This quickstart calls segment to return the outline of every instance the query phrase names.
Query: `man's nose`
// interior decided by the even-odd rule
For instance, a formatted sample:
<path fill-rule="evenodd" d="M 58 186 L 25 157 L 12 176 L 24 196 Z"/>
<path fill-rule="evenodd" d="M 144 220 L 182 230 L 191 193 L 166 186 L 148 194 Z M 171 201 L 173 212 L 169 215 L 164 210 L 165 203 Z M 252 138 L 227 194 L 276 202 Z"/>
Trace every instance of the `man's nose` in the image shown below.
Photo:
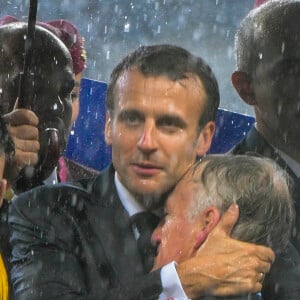
<path fill-rule="evenodd" d="M 157 135 L 155 125 L 156 124 L 152 121 L 146 121 L 143 128 L 141 135 L 140 139 L 139 137 L 138 145 L 139 149 L 143 151 L 152 151 L 156 149 L 157 145 L 157 139 L 156 141 Z"/>

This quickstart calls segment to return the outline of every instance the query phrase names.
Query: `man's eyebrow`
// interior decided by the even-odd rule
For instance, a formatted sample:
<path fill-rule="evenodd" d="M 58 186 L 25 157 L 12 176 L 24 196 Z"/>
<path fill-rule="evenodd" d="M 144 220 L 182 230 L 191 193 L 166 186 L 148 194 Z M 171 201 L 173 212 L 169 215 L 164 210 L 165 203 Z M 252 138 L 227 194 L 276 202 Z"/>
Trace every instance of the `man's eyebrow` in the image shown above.
<path fill-rule="evenodd" d="M 162 114 L 157 118 L 157 122 L 160 123 L 164 123 L 164 122 L 183 128 L 185 128 L 187 125 L 186 121 L 184 119 L 177 115 L 166 114 Z"/>

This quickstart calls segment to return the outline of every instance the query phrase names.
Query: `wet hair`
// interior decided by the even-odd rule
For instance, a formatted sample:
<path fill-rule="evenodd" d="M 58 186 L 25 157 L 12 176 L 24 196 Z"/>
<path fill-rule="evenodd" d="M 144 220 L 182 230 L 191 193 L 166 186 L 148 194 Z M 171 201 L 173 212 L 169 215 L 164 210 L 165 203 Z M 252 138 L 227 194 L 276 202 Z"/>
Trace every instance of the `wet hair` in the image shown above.
<path fill-rule="evenodd" d="M 294 223 L 295 214 L 293 202 L 291 193 L 292 181 L 284 170 L 278 166 L 275 162 L 270 159 L 248 155 L 210 155 L 203 159 L 202 162 L 196 164 L 193 173 L 193 181 L 202 183 L 207 197 L 201 197 L 195 193 L 195 200 L 189 210 L 191 219 L 207 207 L 214 206 L 218 208 L 221 215 L 227 210 L 232 203 L 237 203 L 239 206 L 239 218 L 230 236 L 239 240 L 250 242 L 270 247 L 277 253 L 283 252 L 288 243 Z M 197 176 L 197 169 L 201 163 L 206 163 L 201 176 Z"/>
<path fill-rule="evenodd" d="M 199 57 L 195 56 L 183 48 L 172 45 L 165 44 L 161 45 L 142 46 L 137 49 L 123 58 L 121 62 L 116 66 L 112 72 L 108 86 L 106 100 L 106 107 L 112 115 L 114 111 L 114 88 L 119 78 L 128 70 L 136 69 L 146 76 L 167 76 L 170 80 L 175 81 L 187 78 L 192 75 L 199 77 L 206 92 L 206 103 L 204 111 L 200 117 L 199 122 L 199 129 L 208 122 L 215 120 L 220 100 L 218 85 L 217 81 L 213 72 L 206 62 Z"/>
<path fill-rule="evenodd" d="M 0 155 L 2 156 L 3 152 L 4 153 L 6 157 L 10 158 L 13 157 L 15 149 L 13 140 L 12 139 L 8 131 L 6 122 L 5 121 L 3 118 L 2 108 L 0 106 Z"/>
<path fill-rule="evenodd" d="M 255 9 L 251 10 L 249 14 L 243 19 L 235 36 L 235 48 L 237 69 L 251 75 L 255 71 L 259 61 L 262 59 L 263 48 L 265 44 L 270 38 L 275 40 L 284 42 L 286 38 L 293 38 L 293 33 L 289 34 L 292 27 L 294 31 L 299 30 L 293 24 L 295 19 L 299 18 L 300 12 L 300 2 L 296 0 L 280 0 L 274 1 L 270 0 Z"/>

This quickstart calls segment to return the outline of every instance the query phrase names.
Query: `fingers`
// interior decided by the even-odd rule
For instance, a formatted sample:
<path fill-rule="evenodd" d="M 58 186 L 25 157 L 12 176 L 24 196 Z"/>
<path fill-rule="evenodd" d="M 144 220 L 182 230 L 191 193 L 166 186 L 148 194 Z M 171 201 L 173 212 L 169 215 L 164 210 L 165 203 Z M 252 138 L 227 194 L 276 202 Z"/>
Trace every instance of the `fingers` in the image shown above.
<path fill-rule="evenodd" d="M 38 141 L 39 135 L 39 133 L 38 128 L 32 125 L 16 125 L 12 126 L 8 126 L 8 130 L 11 136 L 14 140 L 14 141 L 16 145 L 16 141 L 15 139 L 16 137 L 19 141 L 23 140 L 27 140 Z"/>
<path fill-rule="evenodd" d="M 231 238 L 228 234 L 237 217 L 238 213 L 237 207 L 233 207 L 232 210 L 226 212 L 226 217 L 223 221 L 221 229 L 214 231 L 217 227 L 210 233 L 191 262 L 185 261 L 190 264 L 185 265 L 193 268 L 193 276 L 184 274 L 180 274 L 186 282 L 184 287 L 192 298 L 199 295 L 202 291 L 197 290 L 205 283 L 205 293 L 217 296 L 237 295 L 243 293 L 254 293 L 260 291 L 262 287 L 262 274 L 268 273 L 274 260 L 275 256 L 273 251 L 266 247 L 244 242 Z M 190 272 L 188 269 L 186 272 Z"/>
<path fill-rule="evenodd" d="M 22 169 L 27 165 L 35 165 L 38 161 L 38 152 L 40 148 L 39 137 L 39 132 L 37 126 L 39 121 L 36 115 L 32 111 L 25 109 L 17 109 L 3 116 L 8 124 L 8 130 L 13 140 L 15 148 L 15 154 L 13 158 L 9 158 L 6 162 L 5 172 L 4 177 L 10 182 L 14 181 L 17 177 Z"/>
<path fill-rule="evenodd" d="M 223 232 L 227 235 L 230 235 L 231 231 L 238 219 L 239 215 L 239 210 L 238 205 L 234 204 L 232 204 L 225 213 L 224 213 L 214 231 Z"/>
<path fill-rule="evenodd" d="M 26 125 L 37 126 L 39 122 L 38 118 L 34 112 L 30 110 L 24 109 L 16 109 L 18 110 L 13 110 L 13 111 L 9 113 L 4 115 L 3 117 L 7 123 L 8 124 L 12 126 Z"/>

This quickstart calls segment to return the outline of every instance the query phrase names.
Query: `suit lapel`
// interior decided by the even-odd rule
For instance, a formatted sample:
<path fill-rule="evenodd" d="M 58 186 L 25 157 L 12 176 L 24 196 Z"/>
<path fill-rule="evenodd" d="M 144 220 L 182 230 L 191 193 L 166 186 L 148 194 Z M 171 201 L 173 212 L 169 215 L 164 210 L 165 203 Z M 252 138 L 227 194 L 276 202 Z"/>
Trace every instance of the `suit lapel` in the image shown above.
<path fill-rule="evenodd" d="M 230 152 L 234 154 L 245 154 L 248 152 L 256 153 L 269 158 L 277 162 L 278 165 L 282 168 L 295 180 L 296 176 L 279 154 L 265 139 L 253 126 L 247 135 L 238 145 L 233 148 Z"/>
<path fill-rule="evenodd" d="M 92 204 L 87 212 L 87 216 L 89 220 L 91 230 L 95 230 L 93 232 L 95 247 L 101 247 L 110 266 L 115 280 L 119 281 L 119 284 L 128 284 L 133 277 L 128 274 L 142 274 L 143 270 L 142 263 L 138 252 L 136 240 L 134 238 L 128 214 L 123 207 L 118 197 L 114 182 L 114 169 L 111 167 L 96 179 L 91 189 Z"/>

